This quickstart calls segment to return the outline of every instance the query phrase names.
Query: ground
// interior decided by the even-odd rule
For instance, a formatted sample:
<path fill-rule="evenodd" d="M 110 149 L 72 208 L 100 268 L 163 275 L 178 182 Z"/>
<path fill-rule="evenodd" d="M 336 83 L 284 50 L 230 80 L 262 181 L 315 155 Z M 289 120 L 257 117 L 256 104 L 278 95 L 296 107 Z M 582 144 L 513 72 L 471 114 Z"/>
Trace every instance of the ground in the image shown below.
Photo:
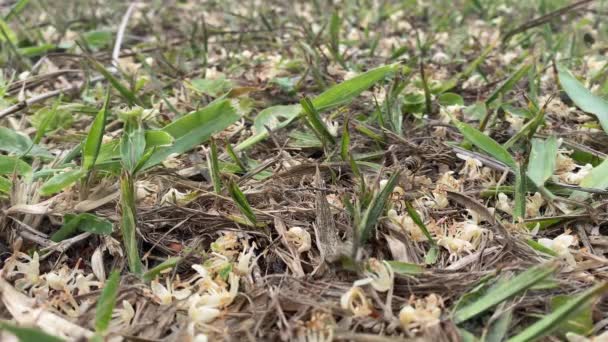
<path fill-rule="evenodd" d="M 1 340 L 46 341 L 68 340 L 213 341 L 217 340 L 376 341 L 394 340 L 447 341 L 526 341 L 537 340 L 606 341 L 608 334 L 606 204 L 608 165 L 608 46 L 607 5 L 602 1 L 444 1 L 149 1 L 130 4 L 117 1 L 12 1 L 0 3 L 0 298 Z"/>

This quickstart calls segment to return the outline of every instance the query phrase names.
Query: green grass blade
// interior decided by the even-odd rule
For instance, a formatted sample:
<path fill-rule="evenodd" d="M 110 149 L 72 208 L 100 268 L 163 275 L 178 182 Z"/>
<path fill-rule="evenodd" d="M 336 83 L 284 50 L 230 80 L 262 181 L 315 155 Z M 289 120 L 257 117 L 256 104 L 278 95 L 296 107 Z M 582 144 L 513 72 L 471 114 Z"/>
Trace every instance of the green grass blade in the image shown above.
<path fill-rule="evenodd" d="M 143 278 L 145 282 L 149 282 L 156 278 L 162 271 L 175 267 L 177 264 L 182 258 L 178 257 L 170 257 L 158 265 L 144 273 Z"/>
<path fill-rule="evenodd" d="M 104 286 L 96 306 L 95 323 L 95 329 L 96 333 L 103 335 L 108 329 L 116 302 L 120 283 L 120 276 L 118 271 L 114 270 L 110 275 Z"/>
<path fill-rule="evenodd" d="M 519 69 L 512 74 L 492 92 L 489 96 L 485 101 L 486 105 L 489 105 L 501 95 L 511 90 L 520 79 L 527 74 L 532 64 L 525 63 L 527 64 L 522 65 Z"/>
<path fill-rule="evenodd" d="M 368 89 L 381 80 L 398 70 L 399 66 L 395 64 L 376 68 L 341 83 L 333 86 L 312 100 L 312 104 L 317 111 L 321 112 L 328 109 L 348 103 L 362 92 Z M 247 139 L 235 147 L 235 151 L 241 151 L 249 148 L 268 137 L 268 133 L 265 128 L 266 125 L 272 129 L 285 127 L 298 118 L 302 110 L 301 105 L 292 105 L 288 106 L 276 106 L 268 108 L 259 113 L 254 123 L 255 135 Z M 280 117 L 284 121 L 279 121 Z"/>
<path fill-rule="evenodd" d="M 230 181 L 228 186 L 229 192 L 231 196 L 235 202 L 238 208 L 251 224 L 255 226 L 257 222 L 257 219 L 246 197 L 234 181 Z"/>
<path fill-rule="evenodd" d="M 54 158 L 52 154 L 46 150 L 34 144 L 32 140 L 28 136 L 20 134 L 13 130 L 6 127 L 0 127 L 0 151 L 2 151 L 13 154 L 35 157 L 40 157 L 46 159 Z"/>
<path fill-rule="evenodd" d="M 145 140 L 146 144 L 145 145 L 147 149 L 155 147 L 161 147 L 170 146 L 174 142 L 174 138 L 168 133 L 164 131 L 160 130 L 145 130 Z"/>
<path fill-rule="evenodd" d="M 214 190 L 217 194 L 221 194 L 222 184 L 219 168 L 219 162 L 218 158 L 217 147 L 214 139 L 211 139 L 210 146 L 210 151 L 208 157 L 208 166 L 209 168 Z"/>
<path fill-rule="evenodd" d="M 60 173 L 54 176 L 49 179 L 41 186 L 40 190 L 40 194 L 44 196 L 48 196 L 59 192 L 83 178 L 87 174 L 83 170 L 79 169 Z"/>
<path fill-rule="evenodd" d="M 327 109 L 348 103 L 362 92 L 368 89 L 378 82 L 394 72 L 398 69 L 398 65 L 393 65 L 383 66 L 368 71 L 351 79 L 345 81 L 330 88 L 312 100 L 313 106 L 319 111 L 327 110 Z"/>
<path fill-rule="evenodd" d="M 51 241 L 58 242 L 63 240 L 75 234 L 79 230 L 85 232 L 89 232 L 102 235 L 108 235 L 112 233 L 113 227 L 112 223 L 105 219 L 89 213 L 82 213 L 77 215 L 67 214 L 64 217 L 64 223 L 61 228 L 54 233 L 51 237 Z"/>
<path fill-rule="evenodd" d="M 231 100 L 227 99 L 215 102 L 200 110 L 186 115 L 180 118 L 163 128 L 163 131 L 170 134 L 175 140 L 171 146 L 158 148 L 146 162 L 143 167 L 143 170 L 156 165 L 164 160 L 170 155 L 174 153 L 180 154 L 186 152 L 208 140 L 214 134 L 223 130 L 241 118 L 241 115 Z"/>
<path fill-rule="evenodd" d="M 514 170 L 518 169 L 518 164 L 508 151 L 494 140 L 475 128 L 452 117 L 453 121 L 458 130 L 462 133 L 465 138 L 470 141 L 476 146 L 491 156 L 502 162 L 512 169 Z"/>
<path fill-rule="evenodd" d="M 558 142 L 555 136 L 552 136 L 545 140 L 533 138 L 531 142 L 531 149 L 527 169 L 527 175 L 537 187 L 543 187 L 545 183 L 553 174 L 555 170 L 557 154 Z"/>
<path fill-rule="evenodd" d="M 608 188 L 608 177 L 605 176 L 608 175 L 608 160 L 604 160 L 601 164 L 593 168 L 581 181 L 579 185 L 586 188 L 591 188 L 600 190 L 604 190 Z M 590 196 L 590 193 L 586 192 L 578 191 L 574 191 L 571 196 L 571 199 L 582 201 Z"/>
<path fill-rule="evenodd" d="M 377 225 L 378 221 L 384 210 L 385 205 L 399 179 L 399 173 L 395 172 L 389 178 L 384 188 L 375 195 L 372 199 L 363 216 L 359 225 L 359 234 L 360 242 L 363 243 L 367 241 L 371 235 L 373 228 Z"/>
<path fill-rule="evenodd" d="M 103 107 L 96 116 L 90 128 L 82 148 L 83 162 L 83 168 L 87 171 L 92 170 L 98 157 L 101 146 L 106 123 L 109 109 L 110 92 L 108 88 Z"/>
<path fill-rule="evenodd" d="M 134 182 L 132 178 L 127 172 L 123 172 L 120 180 L 121 192 L 121 196 L 120 201 L 122 213 L 121 222 L 122 237 L 126 252 L 129 268 L 131 272 L 141 276 L 142 273 L 142 266 L 139 254 L 136 232 L 137 222 L 136 218 L 135 193 Z"/>
<path fill-rule="evenodd" d="M 525 217 L 526 209 L 526 194 L 527 186 L 526 182 L 527 178 L 523 168 L 518 167 L 515 171 L 515 194 L 514 198 L 513 221 L 517 222 L 521 219 L 522 221 Z"/>
<path fill-rule="evenodd" d="M 425 236 L 429 241 L 432 245 L 436 245 L 436 243 L 426 226 L 422 220 L 418 213 L 411 204 L 410 202 L 406 201 L 405 203 L 407 212 L 414 222 L 421 230 Z"/>
<path fill-rule="evenodd" d="M 315 108 L 310 99 L 304 97 L 300 103 L 307 117 L 310 124 L 313 129 L 317 134 L 319 136 L 325 140 L 330 142 L 331 144 L 335 144 L 335 140 L 321 119 L 319 112 Z"/>
<path fill-rule="evenodd" d="M 582 83 L 577 80 L 568 69 L 563 66 L 558 65 L 558 71 L 559 81 L 563 89 L 574 103 L 578 107 L 585 112 L 590 113 L 596 116 L 605 132 L 608 132 L 608 101 L 607 101 L 600 97 L 595 95 L 585 88 Z"/>
<path fill-rule="evenodd" d="M 16 157 L 0 155 L 0 175 L 9 175 L 15 173 L 19 175 L 23 176 L 27 178 L 31 177 L 32 173 L 32 169 L 30 165 L 22 160 Z"/>
<path fill-rule="evenodd" d="M 608 291 L 608 283 L 601 283 L 585 291 L 573 299 L 562 305 L 550 314 L 545 316 L 544 317 L 515 336 L 508 340 L 508 342 L 521 342 L 534 341 L 548 335 L 566 321 L 570 315 L 574 313 L 582 306 L 594 298 Z"/>
<path fill-rule="evenodd" d="M 87 58 L 91 64 L 122 96 L 127 100 L 129 105 L 137 104 L 142 105 L 137 99 L 134 93 L 122 84 L 120 80 L 119 80 L 109 71 L 102 65 L 98 62 L 92 58 Z"/>
<path fill-rule="evenodd" d="M 5 330 L 16 336 L 21 342 L 63 342 L 64 340 L 58 337 L 50 335 L 46 333 L 39 329 L 33 328 L 15 326 L 15 325 L 2 321 L 0 321 L 0 330 Z"/>
<path fill-rule="evenodd" d="M 410 275 L 415 275 L 420 274 L 424 272 L 424 268 L 420 265 L 411 263 L 404 262 L 393 260 L 387 262 L 391 267 L 395 273 L 399 274 Z"/>
<path fill-rule="evenodd" d="M 508 280 L 501 283 L 495 287 L 488 290 L 485 294 L 475 301 L 458 310 L 454 314 L 454 323 L 459 324 L 477 316 L 506 300 L 529 288 L 553 273 L 558 267 L 554 264 L 548 265 L 539 265 L 531 268 Z"/>
<path fill-rule="evenodd" d="M 245 165 L 238 156 L 231 144 L 227 141 L 225 143 L 226 152 L 239 168 L 241 173 L 242 172 L 246 172 L 247 171 L 247 167 Z"/>

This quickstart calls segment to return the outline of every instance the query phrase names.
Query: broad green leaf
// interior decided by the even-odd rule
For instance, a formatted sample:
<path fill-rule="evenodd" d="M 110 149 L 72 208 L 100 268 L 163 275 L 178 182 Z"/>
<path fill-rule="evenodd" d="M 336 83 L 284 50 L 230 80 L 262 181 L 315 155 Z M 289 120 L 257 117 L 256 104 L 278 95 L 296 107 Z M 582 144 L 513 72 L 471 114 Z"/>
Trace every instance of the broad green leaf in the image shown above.
<path fill-rule="evenodd" d="M 0 193 L 10 193 L 12 186 L 12 182 L 6 178 L 4 177 L 0 177 Z"/>
<path fill-rule="evenodd" d="M 234 181 L 230 181 L 228 186 L 229 192 L 235 203 L 241 212 L 247 219 L 251 224 L 255 226 L 257 222 L 257 219 L 247 199 L 236 183 Z"/>
<path fill-rule="evenodd" d="M 186 115 L 180 118 L 163 128 L 163 131 L 170 134 L 175 140 L 171 146 L 158 148 L 152 155 L 145 164 L 143 170 L 156 165 L 164 160 L 170 155 L 174 153 L 181 154 L 201 144 L 206 141 L 214 134 L 222 131 L 241 118 L 241 114 L 235 104 L 229 99 L 225 99 L 213 103 L 198 111 Z"/>
<path fill-rule="evenodd" d="M 98 157 L 101 146 L 106 123 L 109 108 L 110 91 L 108 89 L 103 107 L 96 116 L 90 128 L 86 139 L 82 148 L 83 162 L 83 168 L 88 171 L 92 169 Z"/>
<path fill-rule="evenodd" d="M 397 70 L 399 66 L 395 64 L 376 68 L 368 71 L 353 78 L 333 86 L 312 100 L 313 106 L 320 112 L 338 106 L 346 104 L 361 93 Z M 285 127 L 299 117 L 301 110 L 301 106 L 297 105 L 292 105 L 297 107 L 287 109 L 289 110 L 280 115 L 276 114 L 279 109 L 267 112 L 261 117 L 262 111 L 258 116 L 260 118 L 258 123 L 254 124 L 257 133 L 236 146 L 235 150 L 241 151 L 252 146 L 268 137 L 268 132 L 263 128 L 266 122 L 274 123 L 279 120 L 274 118 L 282 116 L 286 120 L 276 124 L 277 128 Z"/>
<path fill-rule="evenodd" d="M 476 146 L 494 158 L 502 162 L 512 169 L 514 170 L 518 169 L 518 165 L 514 158 L 510 154 L 510 153 L 494 140 L 488 136 L 471 126 L 454 118 L 453 121 L 457 128 L 463 135 L 466 139 L 470 141 Z"/>
<path fill-rule="evenodd" d="M 359 236 L 361 243 L 366 242 L 371 235 L 373 229 L 377 224 L 379 219 L 383 213 L 387 201 L 399 179 L 399 173 L 397 171 L 391 175 L 383 188 L 373 197 L 362 218 L 359 225 Z"/>
<path fill-rule="evenodd" d="M 112 32 L 104 30 L 96 30 L 94 31 L 90 31 L 83 34 L 83 38 L 88 46 L 96 50 L 107 46 L 111 43 L 113 36 Z"/>
<path fill-rule="evenodd" d="M 257 134 L 267 131 L 267 127 L 273 130 L 276 128 L 281 128 L 299 115 L 302 110 L 301 104 L 295 104 L 293 105 L 280 105 L 269 107 L 261 111 L 256 117 L 254 121 L 254 132 Z"/>
<path fill-rule="evenodd" d="M 569 317 L 565 322 L 561 324 L 557 332 L 561 334 L 564 334 L 568 332 L 572 332 L 583 335 L 589 335 L 593 329 L 593 307 L 588 303 L 584 303 L 587 305 L 583 305 L 571 315 Z M 552 311 L 555 311 L 572 300 L 576 299 L 576 296 L 564 295 L 557 295 L 551 299 L 551 307 Z"/>
<path fill-rule="evenodd" d="M 85 176 L 86 172 L 80 169 L 72 170 L 60 173 L 54 176 L 49 179 L 41 186 L 40 190 L 40 194 L 44 196 L 48 196 L 59 192 L 78 181 Z"/>
<path fill-rule="evenodd" d="M 85 232 L 89 232 L 102 235 L 108 235 L 112 233 L 112 223 L 105 219 L 89 213 L 82 213 L 77 215 L 71 214 L 66 214 L 64 217 L 64 223 L 62 227 L 51 236 L 51 241 L 58 242 L 70 237 L 78 231 Z"/>
<path fill-rule="evenodd" d="M 160 130 L 149 130 L 145 132 L 145 136 L 146 148 L 161 147 L 170 146 L 174 142 L 174 138 L 168 133 L 164 131 Z"/>
<path fill-rule="evenodd" d="M 133 122 L 128 124 L 123 132 L 120 143 L 121 159 L 123 167 L 130 173 L 134 173 L 139 163 L 145 155 L 146 147 L 145 133 L 140 123 Z"/>
<path fill-rule="evenodd" d="M 220 78 L 216 79 L 195 79 L 190 82 L 190 88 L 200 93 L 213 97 L 217 97 L 228 92 L 233 88 L 233 84 L 231 81 L 224 78 Z"/>
<path fill-rule="evenodd" d="M 444 106 L 459 105 L 464 106 L 464 100 L 459 94 L 453 93 L 444 93 L 438 96 L 438 101 L 440 105 Z"/>
<path fill-rule="evenodd" d="M 527 170 L 527 175 L 534 183 L 538 187 L 543 187 L 545 182 L 552 176 L 555 170 L 557 155 L 558 142 L 555 136 L 552 136 L 545 140 L 533 138 L 531 142 L 532 145 L 529 158 Z"/>
<path fill-rule="evenodd" d="M 313 99 L 312 102 L 315 108 L 319 111 L 327 110 L 327 109 L 348 103 L 362 92 L 368 89 L 378 82 L 397 70 L 398 65 L 389 65 L 376 68 L 359 75 L 353 78 L 331 87 L 327 90 Z"/>
<path fill-rule="evenodd" d="M 599 165 L 593 168 L 581 181 L 579 185 L 586 188 L 591 188 L 601 190 L 605 190 L 608 186 L 608 177 L 605 175 L 608 175 L 608 159 L 605 160 Z M 574 191 L 570 198 L 581 201 L 589 197 L 591 193 L 579 191 Z"/>
<path fill-rule="evenodd" d="M 0 155 L 0 175 L 10 175 L 14 173 L 29 178 L 32 174 L 32 169 L 30 165 L 22 160 L 16 157 Z"/>
<path fill-rule="evenodd" d="M 32 140 L 27 136 L 18 133 L 6 127 L 0 127 L 0 151 L 2 151 L 13 154 L 20 155 L 26 154 L 26 156 L 39 157 L 48 159 L 54 157 L 48 151 L 38 146 L 33 144 Z"/>
<path fill-rule="evenodd" d="M 551 313 L 545 316 L 512 338 L 507 341 L 510 342 L 520 342 L 535 341 L 550 334 L 564 323 L 571 315 L 575 313 L 583 306 L 596 297 L 608 291 L 608 283 L 601 283 L 578 295 L 574 298 L 561 305 Z"/>
<path fill-rule="evenodd" d="M 5 330 L 16 336 L 21 342 L 63 342 L 64 340 L 58 337 L 50 335 L 37 328 L 22 327 L 18 326 L 2 321 L 0 321 L 0 330 Z"/>
<path fill-rule="evenodd" d="M 563 89 L 574 103 L 578 107 L 585 112 L 590 113 L 596 116 L 605 132 L 608 132 L 608 101 L 600 97 L 593 94 L 580 83 L 572 74 L 568 69 L 558 64 L 558 71 L 559 81 Z"/>
<path fill-rule="evenodd" d="M 95 321 L 95 332 L 103 335 L 107 331 L 116 302 L 120 283 L 120 275 L 118 271 L 114 270 L 110 275 L 104 286 L 96 306 Z"/>
<path fill-rule="evenodd" d="M 182 258 L 178 257 L 170 257 L 158 265 L 144 273 L 143 278 L 145 282 L 149 282 L 151 281 L 163 271 L 167 269 L 174 268 L 177 264 Z"/>
<path fill-rule="evenodd" d="M 456 310 L 453 317 L 456 324 L 459 324 L 483 313 L 493 307 L 527 289 L 545 278 L 554 272 L 557 268 L 556 264 L 548 265 L 540 265 L 533 267 L 506 281 L 502 282 L 496 286 L 489 289 L 486 293 L 476 300 L 463 307 Z"/>

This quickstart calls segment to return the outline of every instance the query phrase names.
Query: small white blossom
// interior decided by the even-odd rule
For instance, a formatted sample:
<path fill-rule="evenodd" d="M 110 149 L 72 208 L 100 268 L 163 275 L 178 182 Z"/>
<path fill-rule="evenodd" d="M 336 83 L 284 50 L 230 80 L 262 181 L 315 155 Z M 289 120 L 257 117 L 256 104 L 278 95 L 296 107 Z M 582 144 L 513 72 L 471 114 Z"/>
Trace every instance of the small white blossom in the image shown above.
<path fill-rule="evenodd" d="M 285 237 L 288 242 L 295 247 L 298 253 L 303 253 L 310 250 L 312 246 L 310 233 L 304 229 L 300 227 L 291 227 L 286 233 Z"/>
<path fill-rule="evenodd" d="M 370 315 L 372 313 L 372 309 L 370 304 L 365 294 L 361 288 L 354 286 L 341 296 L 341 300 L 340 302 L 342 309 L 350 311 L 355 317 L 361 317 Z"/>
<path fill-rule="evenodd" d="M 414 301 L 410 300 L 410 304 L 406 305 L 400 310 L 399 317 L 399 321 L 404 329 L 410 331 L 415 331 L 431 327 L 438 324 L 440 321 L 442 303 L 440 297 L 434 294 L 430 294 L 425 299 L 417 299 Z"/>

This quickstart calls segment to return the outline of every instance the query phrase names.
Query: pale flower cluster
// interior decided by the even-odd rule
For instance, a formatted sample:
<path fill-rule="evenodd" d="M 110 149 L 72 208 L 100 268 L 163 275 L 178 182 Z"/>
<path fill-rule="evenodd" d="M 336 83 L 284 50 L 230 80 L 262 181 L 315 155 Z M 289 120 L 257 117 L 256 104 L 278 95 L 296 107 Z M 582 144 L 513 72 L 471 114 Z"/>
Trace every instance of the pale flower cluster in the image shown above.
<path fill-rule="evenodd" d="M 437 295 L 431 294 L 424 298 L 411 298 L 408 304 L 401 309 L 399 315 L 399 321 L 404 329 L 410 332 L 415 332 L 429 328 L 435 325 L 439 324 L 443 305 L 442 299 Z"/>

